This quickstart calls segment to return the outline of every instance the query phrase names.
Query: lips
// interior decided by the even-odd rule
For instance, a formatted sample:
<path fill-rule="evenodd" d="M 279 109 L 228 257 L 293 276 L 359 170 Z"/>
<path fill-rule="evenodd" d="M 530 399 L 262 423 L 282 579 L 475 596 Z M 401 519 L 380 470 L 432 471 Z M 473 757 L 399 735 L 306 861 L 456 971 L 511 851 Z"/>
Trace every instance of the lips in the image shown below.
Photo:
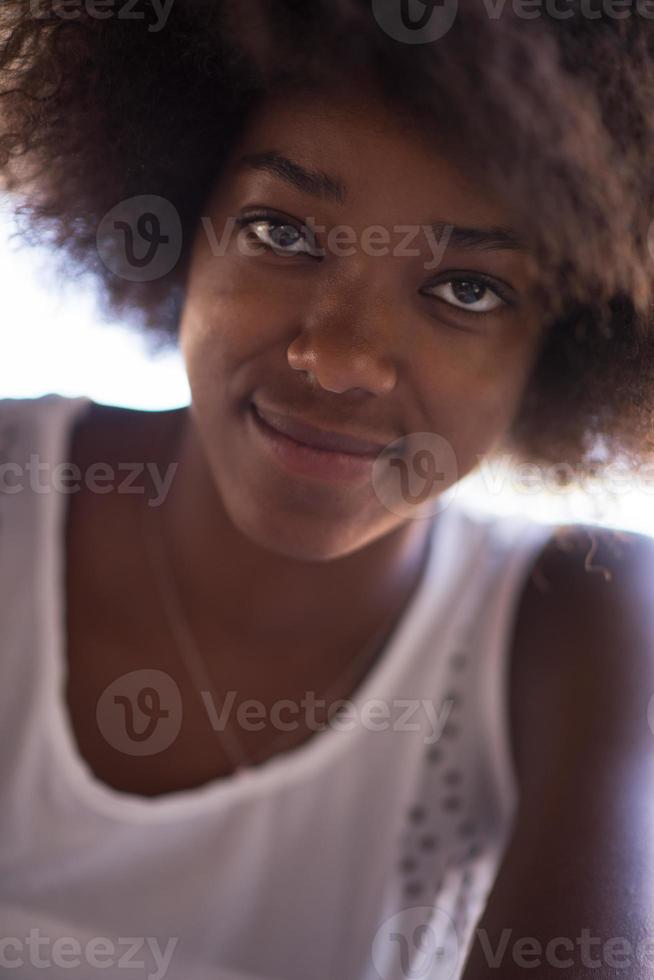
<path fill-rule="evenodd" d="M 320 428 L 297 418 L 260 407 L 253 402 L 252 407 L 258 416 L 269 426 L 299 443 L 319 450 L 343 453 L 365 457 L 376 457 L 390 441 L 371 441 L 352 435 Z"/>

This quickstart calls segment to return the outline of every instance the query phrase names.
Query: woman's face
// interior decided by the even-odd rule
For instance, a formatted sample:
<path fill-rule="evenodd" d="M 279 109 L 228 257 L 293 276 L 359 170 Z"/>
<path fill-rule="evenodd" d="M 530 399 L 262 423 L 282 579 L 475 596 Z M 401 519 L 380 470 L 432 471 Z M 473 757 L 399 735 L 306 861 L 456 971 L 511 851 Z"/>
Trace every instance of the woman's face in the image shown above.
<path fill-rule="evenodd" d="M 531 264 L 504 207 L 449 156 L 367 95 L 356 101 L 332 99 L 268 100 L 252 117 L 212 193 L 199 226 L 189 271 L 180 338 L 192 395 L 191 416 L 215 486 L 233 524 L 255 542 L 278 553 L 308 560 L 325 560 L 350 553 L 413 519 L 408 509 L 392 504 L 400 493 L 402 465 L 410 472 L 436 475 L 432 500 L 468 473 L 504 437 L 516 413 L 537 351 L 542 321 L 528 294 Z M 321 449 L 305 449 L 268 429 L 265 420 L 300 438 L 311 438 L 298 422 L 373 444 L 345 447 L 328 438 Z M 425 452 L 432 454 L 433 464 L 425 467 Z"/>

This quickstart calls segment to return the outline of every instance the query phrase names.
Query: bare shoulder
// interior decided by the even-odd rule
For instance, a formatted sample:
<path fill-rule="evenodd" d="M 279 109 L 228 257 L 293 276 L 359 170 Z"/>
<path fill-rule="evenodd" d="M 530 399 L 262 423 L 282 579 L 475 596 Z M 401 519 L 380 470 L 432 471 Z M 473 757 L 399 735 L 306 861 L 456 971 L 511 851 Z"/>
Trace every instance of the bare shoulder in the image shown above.
<path fill-rule="evenodd" d="M 134 497 L 139 486 L 142 492 L 153 493 L 152 473 L 164 471 L 170 459 L 171 445 L 175 440 L 185 416 L 185 409 L 150 411 L 92 402 L 88 410 L 81 414 L 75 422 L 69 445 L 70 461 L 79 467 L 83 474 L 95 473 L 100 465 L 103 480 L 119 492 L 87 492 L 90 480 L 82 479 L 77 509 L 101 506 L 101 511 L 107 511 L 109 503 L 120 503 L 120 498 Z"/>
<path fill-rule="evenodd" d="M 632 695 L 649 682 L 654 690 L 654 608 L 652 589 L 654 581 L 654 537 L 590 524 L 558 526 L 537 558 L 526 581 L 517 609 L 511 656 L 511 712 L 512 742 L 520 785 L 525 786 L 534 770 L 527 756 L 536 750 L 537 739 L 545 737 L 551 726 L 534 724 L 535 712 L 556 710 L 560 718 L 567 708 L 574 710 L 568 721 L 575 726 L 582 724 L 584 710 L 591 712 L 602 692 L 614 702 L 621 690 L 626 696 L 630 679 Z M 603 719 L 607 732 L 610 719 Z"/>
<path fill-rule="evenodd" d="M 487 961 L 488 948 L 501 942 L 503 929 L 511 941 L 500 971 L 503 980 L 533 975 L 534 966 L 540 963 L 539 980 L 560 977 L 564 963 L 570 980 L 587 976 L 592 961 L 599 976 L 609 976 L 621 964 L 630 980 L 643 980 L 654 972 L 654 943 L 649 950 L 638 944 L 651 926 L 652 904 L 651 877 L 654 864 L 654 700 L 654 540 L 645 535 L 605 529 L 592 524 L 559 528 L 538 557 L 525 584 L 516 615 L 511 664 L 511 728 L 519 797 L 512 834 L 478 931 L 489 941 L 474 944 L 462 980 L 480 980 L 496 974 Z M 540 951 L 540 960 L 513 945 L 527 936 Z M 595 937 L 591 952 L 583 949 L 584 930 Z"/>
<path fill-rule="evenodd" d="M 136 461 L 146 453 L 152 454 L 158 446 L 160 433 L 170 427 L 179 416 L 180 410 L 150 411 L 100 403 L 93 401 L 87 411 L 81 414 L 75 424 L 72 442 L 72 453 L 74 460 L 80 464 L 104 457 L 107 462 L 116 462 L 120 459 L 126 460 L 130 452 Z"/>
<path fill-rule="evenodd" d="M 112 569 L 123 568 L 126 554 L 130 552 L 133 539 L 134 515 L 145 497 L 157 491 L 151 479 L 154 471 L 161 475 L 159 464 L 166 453 L 167 440 L 180 416 L 180 411 L 152 412 L 92 402 L 88 410 L 77 419 L 70 439 L 69 459 L 80 471 L 80 491 L 72 496 L 67 511 L 67 548 L 69 573 L 87 585 L 101 585 Z"/>

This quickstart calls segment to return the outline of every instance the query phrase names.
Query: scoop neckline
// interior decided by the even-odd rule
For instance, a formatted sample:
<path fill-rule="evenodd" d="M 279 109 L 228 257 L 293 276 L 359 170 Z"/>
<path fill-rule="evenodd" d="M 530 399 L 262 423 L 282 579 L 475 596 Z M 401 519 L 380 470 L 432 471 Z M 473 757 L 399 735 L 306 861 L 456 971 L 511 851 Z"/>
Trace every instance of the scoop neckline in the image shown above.
<path fill-rule="evenodd" d="M 57 766 L 69 789 L 87 806 L 104 816 L 129 822 L 147 822 L 203 815 L 234 801 L 306 779 L 318 777 L 322 768 L 332 757 L 345 754 L 357 737 L 362 738 L 361 725 L 341 730 L 329 727 L 313 733 L 308 740 L 271 756 L 257 765 L 238 772 L 214 778 L 198 786 L 169 792 L 150 797 L 116 789 L 96 776 L 78 748 L 67 707 L 65 694 L 67 673 L 66 572 L 65 534 L 67 514 L 67 494 L 52 493 L 44 496 L 50 505 L 46 532 L 50 546 L 45 548 L 45 583 L 47 598 L 45 605 L 45 634 L 51 638 L 51 664 L 54 675 L 50 702 L 53 738 L 50 745 L 56 756 Z M 359 718 L 363 703 L 388 694 L 404 651 L 412 649 L 411 635 L 419 632 L 429 608 L 433 612 L 442 592 L 434 588 L 434 579 L 440 577 L 444 554 L 449 551 L 445 540 L 453 519 L 442 520 L 455 509 L 450 501 L 438 513 L 430 531 L 428 551 L 421 576 L 386 644 L 350 699 Z M 88 396 L 77 396 L 62 404 L 64 418 L 51 443 L 54 464 L 65 458 L 71 446 L 73 428 L 79 417 L 96 403 Z"/>

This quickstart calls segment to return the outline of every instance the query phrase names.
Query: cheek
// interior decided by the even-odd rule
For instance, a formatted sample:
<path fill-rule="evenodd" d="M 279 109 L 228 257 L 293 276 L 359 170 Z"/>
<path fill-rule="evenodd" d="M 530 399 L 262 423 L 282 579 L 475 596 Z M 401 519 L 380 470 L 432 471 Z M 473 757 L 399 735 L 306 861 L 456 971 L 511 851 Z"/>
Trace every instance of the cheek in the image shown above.
<path fill-rule="evenodd" d="M 422 415 L 429 420 L 429 429 L 446 439 L 450 444 L 456 456 L 459 478 L 464 476 L 477 464 L 479 455 L 484 455 L 509 428 L 518 408 L 531 365 L 532 348 L 523 334 L 519 342 L 508 342 L 506 336 L 491 344 L 486 338 L 474 336 L 440 338 L 436 346 L 433 342 L 430 356 L 421 358 L 415 389 L 420 392 Z"/>
<path fill-rule="evenodd" d="M 242 270 L 234 270 L 228 259 L 220 259 L 191 276 L 180 326 L 179 342 L 192 390 L 203 379 L 220 377 L 223 382 L 237 385 L 241 374 L 251 362 L 271 351 L 285 349 L 282 344 L 290 342 L 297 324 L 292 312 L 294 304 L 261 288 L 261 283 L 249 280 Z"/>

